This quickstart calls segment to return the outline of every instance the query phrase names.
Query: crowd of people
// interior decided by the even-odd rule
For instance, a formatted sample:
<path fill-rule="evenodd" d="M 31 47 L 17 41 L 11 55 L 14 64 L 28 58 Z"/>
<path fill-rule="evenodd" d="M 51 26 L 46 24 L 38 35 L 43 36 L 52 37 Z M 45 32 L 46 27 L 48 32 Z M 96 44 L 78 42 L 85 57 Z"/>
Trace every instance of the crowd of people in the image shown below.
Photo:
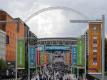
<path fill-rule="evenodd" d="M 31 80 L 71 80 L 76 80 L 76 78 L 74 79 L 74 76 L 72 75 L 70 69 L 69 71 L 67 67 L 65 68 L 66 67 L 62 65 L 64 64 L 56 64 L 58 65 L 55 64 L 53 65 L 49 65 L 45 68 L 46 69 L 37 73 L 33 73 Z"/>
<path fill-rule="evenodd" d="M 76 80 L 76 78 L 74 79 L 73 76 L 74 75 L 72 75 L 69 73 L 68 73 L 64 75 L 62 75 L 57 72 L 58 73 L 53 74 L 55 75 L 50 75 L 39 73 L 35 74 L 37 73 L 33 74 L 33 75 L 31 79 L 31 80 Z"/>
<path fill-rule="evenodd" d="M 46 74 L 38 73 L 34 73 L 32 76 L 31 80 L 49 80 L 47 75 Z"/>

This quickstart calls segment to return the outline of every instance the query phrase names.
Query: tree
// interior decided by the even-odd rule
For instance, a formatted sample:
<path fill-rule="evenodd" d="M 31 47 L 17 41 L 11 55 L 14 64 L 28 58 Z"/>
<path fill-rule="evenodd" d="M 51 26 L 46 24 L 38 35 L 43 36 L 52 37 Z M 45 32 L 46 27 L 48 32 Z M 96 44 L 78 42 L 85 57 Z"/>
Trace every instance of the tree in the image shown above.
<path fill-rule="evenodd" d="M 1 59 L 0 60 L 0 70 L 7 69 L 7 65 L 5 60 Z"/>

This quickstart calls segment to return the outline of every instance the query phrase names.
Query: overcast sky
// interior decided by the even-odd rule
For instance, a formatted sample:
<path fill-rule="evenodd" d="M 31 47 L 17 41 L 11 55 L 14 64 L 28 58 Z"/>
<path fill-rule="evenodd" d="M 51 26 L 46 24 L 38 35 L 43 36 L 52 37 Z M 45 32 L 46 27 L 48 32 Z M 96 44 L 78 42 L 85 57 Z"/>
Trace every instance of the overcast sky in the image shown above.
<path fill-rule="evenodd" d="M 3 10 L 7 11 L 11 16 L 15 18 L 16 17 L 20 17 L 23 21 L 25 20 L 31 15 L 39 10 L 44 9 L 42 8 L 53 7 L 59 6 L 64 7 L 68 7 L 80 12 L 87 16 L 90 19 L 100 19 L 103 14 L 107 16 L 107 4 L 107 0 L 0 0 L 0 8 Z M 84 19 L 84 17 L 72 11 L 65 10 L 61 9 L 62 10 L 58 9 L 60 10 L 51 10 L 44 12 L 40 13 L 39 15 L 35 15 L 35 17 L 31 18 L 27 23 L 30 28 L 30 30 L 34 32 L 38 37 L 66 37 L 79 36 L 80 34 L 84 34 L 82 33 L 87 30 L 86 29 L 87 24 L 72 24 L 68 21 L 71 19 Z M 107 33 L 107 24 L 106 25 L 106 35 Z M 107 17 L 106 17 L 106 24 L 107 22 Z"/>

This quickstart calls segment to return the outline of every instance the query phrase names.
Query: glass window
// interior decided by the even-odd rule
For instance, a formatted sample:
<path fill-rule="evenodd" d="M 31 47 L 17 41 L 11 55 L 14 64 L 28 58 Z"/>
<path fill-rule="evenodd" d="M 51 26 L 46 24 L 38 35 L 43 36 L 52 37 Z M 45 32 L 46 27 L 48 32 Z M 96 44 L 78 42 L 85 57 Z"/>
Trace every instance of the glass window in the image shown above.
<path fill-rule="evenodd" d="M 93 44 L 93 47 L 97 47 L 97 44 Z"/>
<path fill-rule="evenodd" d="M 93 60 L 93 65 L 97 65 L 97 57 L 94 57 Z"/>
<path fill-rule="evenodd" d="M 98 51 L 93 49 L 93 52 L 97 52 Z"/>
<path fill-rule="evenodd" d="M 97 39 L 93 39 L 93 43 L 96 44 L 97 44 Z"/>
<path fill-rule="evenodd" d="M 93 57 L 96 58 L 97 58 L 97 52 L 93 52 Z"/>
<path fill-rule="evenodd" d="M 93 50 L 97 50 L 97 47 L 93 47 Z"/>
<path fill-rule="evenodd" d="M 94 36 L 93 39 L 97 39 L 97 36 Z"/>
<path fill-rule="evenodd" d="M 10 36 L 6 35 L 6 44 L 9 44 L 9 37 Z"/>
<path fill-rule="evenodd" d="M 96 31 L 96 26 L 95 27 L 94 25 L 93 30 Z"/>

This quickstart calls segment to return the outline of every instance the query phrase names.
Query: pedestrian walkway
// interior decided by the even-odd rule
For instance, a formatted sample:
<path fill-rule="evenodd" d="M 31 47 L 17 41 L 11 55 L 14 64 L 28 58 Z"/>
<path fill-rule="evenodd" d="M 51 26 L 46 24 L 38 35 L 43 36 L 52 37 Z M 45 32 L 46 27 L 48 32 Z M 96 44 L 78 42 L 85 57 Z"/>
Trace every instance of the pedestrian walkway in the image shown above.
<path fill-rule="evenodd" d="M 1 79 L 4 80 L 16 80 L 15 78 L 10 78 L 12 79 Z M 17 80 L 20 80 L 22 79 L 18 78 Z"/>

